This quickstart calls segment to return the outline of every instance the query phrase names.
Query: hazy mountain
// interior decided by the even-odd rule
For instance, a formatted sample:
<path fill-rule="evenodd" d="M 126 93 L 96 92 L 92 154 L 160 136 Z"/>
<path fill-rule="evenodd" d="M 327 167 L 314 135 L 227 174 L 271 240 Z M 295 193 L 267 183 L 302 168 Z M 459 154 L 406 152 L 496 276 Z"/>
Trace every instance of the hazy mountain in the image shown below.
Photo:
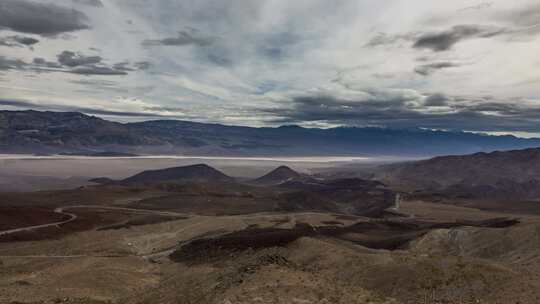
<path fill-rule="evenodd" d="M 0 153 L 78 153 L 86 155 L 103 152 L 107 153 L 213 155 L 280 155 L 285 156 L 300 155 L 304 156 L 345 155 L 370 155 L 425 156 L 456 154 L 464 154 L 485 151 L 520 149 L 540 146 L 540 139 L 523 139 L 510 136 L 491 136 L 460 132 L 450 132 L 413 129 L 401 130 L 378 128 L 361 128 L 343 127 L 327 129 L 305 128 L 294 126 L 284 126 L 276 128 L 255 128 L 170 120 L 150 121 L 134 123 L 117 123 L 78 113 L 66 112 L 12 111 L 0 111 Z"/>
<path fill-rule="evenodd" d="M 198 164 L 189 166 L 169 168 L 157 170 L 152 170 L 144 171 L 135 175 L 120 181 L 123 184 L 146 184 L 166 182 L 233 182 L 234 179 L 215 169 L 204 164 Z"/>
<path fill-rule="evenodd" d="M 420 190 L 433 190 L 454 196 L 477 198 L 520 199 L 531 199 L 540 197 L 540 148 L 487 153 L 478 153 L 470 155 L 436 157 L 428 160 L 383 166 L 373 177 L 384 181 L 392 185 L 407 189 Z"/>

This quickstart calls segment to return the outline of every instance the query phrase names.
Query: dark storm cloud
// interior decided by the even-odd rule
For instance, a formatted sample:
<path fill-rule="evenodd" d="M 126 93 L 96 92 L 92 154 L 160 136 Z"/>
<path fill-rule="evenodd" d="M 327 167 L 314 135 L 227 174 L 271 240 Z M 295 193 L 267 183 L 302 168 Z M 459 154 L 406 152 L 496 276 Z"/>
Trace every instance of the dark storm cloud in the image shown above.
<path fill-rule="evenodd" d="M 48 61 L 47 60 L 43 58 L 38 57 L 33 59 L 33 64 L 40 67 L 55 68 L 60 68 L 62 67 L 60 63 Z"/>
<path fill-rule="evenodd" d="M 303 32 L 302 34 L 293 32 L 289 29 L 286 30 L 272 32 L 267 34 L 262 37 L 258 37 L 262 39 L 258 44 L 257 49 L 260 54 L 265 57 L 271 60 L 280 60 L 284 59 L 290 55 L 290 53 L 294 53 L 294 49 L 299 47 L 299 44 L 313 38 Z"/>
<path fill-rule="evenodd" d="M 139 70 L 145 70 L 149 69 L 152 65 L 149 61 L 139 61 L 134 63 L 134 67 Z"/>
<path fill-rule="evenodd" d="M 439 107 L 448 106 L 448 101 L 452 100 L 447 96 L 443 94 L 437 93 L 435 94 L 430 95 L 424 100 L 424 105 L 430 107 Z"/>
<path fill-rule="evenodd" d="M 40 73 L 53 72 L 59 72 L 83 75 L 101 75 L 106 76 L 123 75 L 127 75 L 129 71 L 135 71 L 140 69 L 135 66 L 131 66 L 129 62 L 122 62 L 114 64 L 112 66 L 102 63 L 101 57 L 95 56 L 88 57 L 88 56 L 79 55 L 71 56 L 75 53 L 70 52 L 66 56 L 66 52 L 64 52 L 58 56 L 58 62 L 49 61 L 44 58 L 37 57 L 30 63 L 17 59 L 7 58 L 3 56 L 0 56 L 0 71 L 17 70 L 32 70 Z"/>
<path fill-rule="evenodd" d="M 124 61 L 124 62 L 115 63 L 112 68 L 116 70 L 121 71 L 127 72 L 134 71 L 134 70 L 131 66 L 130 68 L 130 64 L 128 61 Z"/>
<path fill-rule="evenodd" d="M 233 64 L 233 60 L 225 53 L 214 52 L 210 52 L 206 54 L 205 58 L 203 58 L 203 60 L 205 59 L 210 63 L 220 66 L 225 66 L 223 67 L 232 66 Z"/>
<path fill-rule="evenodd" d="M 14 70 L 18 70 L 23 69 L 27 67 L 27 63 L 21 60 L 17 59 L 13 59 L 7 58 L 3 56 L 0 56 L 0 71 Z"/>
<path fill-rule="evenodd" d="M 14 36 L 0 37 L 0 46 L 17 47 L 31 47 L 39 42 L 39 40 L 34 38 L 25 36 L 13 35 Z"/>
<path fill-rule="evenodd" d="M 421 35 L 417 38 L 413 45 L 414 48 L 422 48 L 429 49 L 436 52 L 445 51 L 450 49 L 461 40 L 475 38 L 490 38 L 507 32 L 504 28 L 476 25 L 457 25 L 448 30 L 439 32 L 429 33 Z"/>
<path fill-rule="evenodd" d="M 71 70 L 67 71 L 68 73 L 84 75 L 102 75 L 106 76 L 123 75 L 127 75 L 127 72 L 123 70 L 119 70 L 114 68 L 114 67 L 103 66 L 89 65 L 90 66 L 85 66 L 77 67 Z"/>
<path fill-rule="evenodd" d="M 434 63 L 425 64 L 415 67 L 415 72 L 423 76 L 427 76 L 439 70 L 444 69 L 456 67 L 458 67 L 462 65 L 457 63 L 451 62 L 436 62 Z"/>
<path fill-rule="evenodd" d="M 415 128 L 420 127 L 436 129 L 483 131 L 517 131 L 540 132 L 540 107 L 526 106 L 519 102 L 507 103 L 483 102 L 486 98 L 471 99 L 467 98 L 462 98 L 460 103 L 451 104 L 452 111 L 442 113 L 420 112 L 415 102 L 421 102 L 422 97 L 415 97 L 397 94 L 389 94 L 386 101 L 384 93 L 371 99 L 359 101 L 344 100 L 329 96 L 306 96 L 294 98 L 289 102 L 293 105 L 289 108 L 277 108 L 260 110 L 261 113 L 270 114 L 275 117 L 274 122 L 282 124 L 294 124 L 310 122 L 325 122 L 344 125 L 368 126 L 381 126 L 393 128 Z M 442 104 L 441 99 L 451 99 L 458 100 L 458 98 L 436 96 L 437 103 Z"/>
<path fill-rule="evenodd" d="M 39 109 L 44 107 L 36 105 L 33 104 L 25 101 L 12 99 L 1 99 L 0 97 L 0 105 L 3 106 L 23 107 L 26 107 L 37 106 L 33 108 Z"/>
<path fill-rule="evenodd" d="M 68 51 L 63 51 L 61 54 L 57 55 L 58 62 L 63 65 L 70 67 L 74 67 L 84 65 L 88 65 L 100 63 L 103 59 L 99 56 L 85 56 L 79 53 Z"/>
<path fill-rule="evenodd" d="M 111 65 L 103 63 L 103 57 L 97 56 L 87 56 L 83 54 L 70 51 L 64 51 L 57 56 L 57 62 L 51 62 L 41 58 L 34 58 L 33 64 L 37 67 L 39 71 L 45 72 L 50 71 L 63 72 L 82 75 L 102 75 L 107 76 L 122 75 L 126 75 L 130 72 L 149 68 L 150 64 L 145 61 L 137 62 L 132 64 L 128 61 L 119 62 Z M 42 69 L 44 68 L 51 68 L 49 69 Z"/>
<path fill-rule="evenodd" d="M 74 9 L 47 3 L 48 4 L 24 0 L 2 0 L 0 3 L 0 28 L 4 28 L 19 32 L 43 35 L 44 36 L 55 36 L 59 34 L 81 30 L 90 28 L 87 24 L 88 18 L 84 13 Z"/>
<path fill-rule="evenodd" d="M 73 2 L 79 4 L 92 6 L 97 7 L 103 7 L 103 2 L 102 4 L 101 0 L 73 0 Z"/>
<path fill-rule="evenodd" d="M 397 120 L 401 114 L 410 111 L 407 104 L 420 103 L 420 97 L 416 96 L 411 96 L 401 93 L 390 93 L 380 92 L 378 93 L 371 93 L 368 98 L 360 101 L 339 99 L 331 96 L 302 96 L 294 98 L 291 102 L 294 107 L 287 109 L 272 109 L 267 111 L 282 118 L 283 122 L 289 122 L 293 123 L 314 121 L 349 122 L 356 120 L 360 118 L 366 122 L 369 120 L 378 120 L 391 117 Z"/>
<path fill-rule="evenodd" d="M 88 75 L 102 75 L 107 76 L 122 75 L 126 75 L 130 72 L 140 70 L 144 70 L 150 66 L 144 62 L 138 62 L 132 65 L 129 61 L 125 61 L 123 62 L 116 63 L 111 66 L 109 66 L 99 62 L 98 64 L 91 64 L 79 65 L 72 69 L 66 72 L 75 74 Z"/>
<path fill-rule="evenodd" d="M 152 39 L 143 41 L 143 45 L 150 46 L 184 46 L 193 45 L 202 47 L 211 45 L 215 39 L 211 37 L 206 37 L 200 36 L 196 30 L 183 30 L 178 33 L 178 36 L 161 39 Z"/>

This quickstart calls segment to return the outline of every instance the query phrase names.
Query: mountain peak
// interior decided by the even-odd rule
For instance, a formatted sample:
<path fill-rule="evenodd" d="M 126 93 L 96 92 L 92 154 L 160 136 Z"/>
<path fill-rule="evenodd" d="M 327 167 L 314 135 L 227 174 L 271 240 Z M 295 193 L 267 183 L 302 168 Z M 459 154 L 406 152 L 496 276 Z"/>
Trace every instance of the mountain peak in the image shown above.
<path fill-rule="evenodd" d="M 256 179 L 254 182 L 258 184 L 269 185 L 275 185 L 283 183 L 289 181 L 294 180 L 298 180 L 306 178 L 306 176 L 294 170 L 287 166 L 280 166 L 263 176 Z"/>
<path fill-rule="evenodd" d="M 297 176 L 301 174 L 287 166 L 283 165 L 282 165 L 270 172 L 269 174 L 275 174 L 277 173 L 291 175 L 295 175 Z"/>

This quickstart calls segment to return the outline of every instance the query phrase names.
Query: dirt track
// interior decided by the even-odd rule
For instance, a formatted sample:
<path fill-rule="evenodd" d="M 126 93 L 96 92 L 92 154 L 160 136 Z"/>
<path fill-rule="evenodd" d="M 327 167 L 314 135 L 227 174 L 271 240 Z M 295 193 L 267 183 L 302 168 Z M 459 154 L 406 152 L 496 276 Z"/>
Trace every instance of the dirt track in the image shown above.
<path fill-rule="evenodd" d="M 185 216 L 187 215 L 174 212 L 157 211 L 149 210 L 127 208 L 117 207 L 111 207 L 95 205 L 73 205 L 75 206 L 60 207 L 55 209 L 53 213 L 69 216 L 69 219 L 63 221 L 59 221 L 46 224 L 36 225 L 24 227 L 2 231 L 0 231 L 0 236 L 21 232 L 35 230 L 48 227 L 59 226 L 76 220 L 79 217 L 75 214 L 64 211 L 67 209 L 86 208 L 102 209 L 133 212 L 140 213 L 148 213 L 160 215 L 175 216 Z"/>
<path fill-rule="evenodd" d="M 69 219 L 62 221 L 45 224 L 25 227 L 13 229 L 2 231 L 0 231 L 0 236 L 16 233 L 20 232 L 33 230 L 37 229 L 50 227 L 55 226 L 57 226 L 71 222 L 77 219 L 77 215 L 63 211 L 64 208 L 56 208 L 53 213 L 69 216 Z"/>

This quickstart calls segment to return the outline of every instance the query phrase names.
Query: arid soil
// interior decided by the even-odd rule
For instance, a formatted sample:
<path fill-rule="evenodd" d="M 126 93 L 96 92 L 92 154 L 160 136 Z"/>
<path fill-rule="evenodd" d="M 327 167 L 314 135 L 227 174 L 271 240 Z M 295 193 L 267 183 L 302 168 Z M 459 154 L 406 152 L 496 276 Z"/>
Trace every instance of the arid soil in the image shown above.
<path fill-rule="evenodd" d="M 0 231 L 12 229 L 27 226 L 44 224 L 52 222 L 61 221 L 64 217 L 60 214 L 55 213 L 50 208 L 28 207 L 0 206 Z"/>
<path fill-rule="evenodd" d="M 0 303 L 91 303 L 95 304 L 208 303 L 470 303 L 538 303 L 540 296 L 540 248 L 539 244 L 540 219 L 533 215 L 520 215 L 418 201 L 404 201 L 401 207 L 402 217 L 378 219 L 322 212 L 262 213 L 238 215 L 209 216 L 192 214 L 176 218 L 159 214 L 142 214 L 135 212 L 116 212 L 89 208 L 73 211 L 84 216 L 99 214 L 103 220 L 88 227 L 39 241 L 22 240 L 0 243 Z M 118 189 L 103 203 L 115 206 L 129 206 L 135 198 Z"/>

